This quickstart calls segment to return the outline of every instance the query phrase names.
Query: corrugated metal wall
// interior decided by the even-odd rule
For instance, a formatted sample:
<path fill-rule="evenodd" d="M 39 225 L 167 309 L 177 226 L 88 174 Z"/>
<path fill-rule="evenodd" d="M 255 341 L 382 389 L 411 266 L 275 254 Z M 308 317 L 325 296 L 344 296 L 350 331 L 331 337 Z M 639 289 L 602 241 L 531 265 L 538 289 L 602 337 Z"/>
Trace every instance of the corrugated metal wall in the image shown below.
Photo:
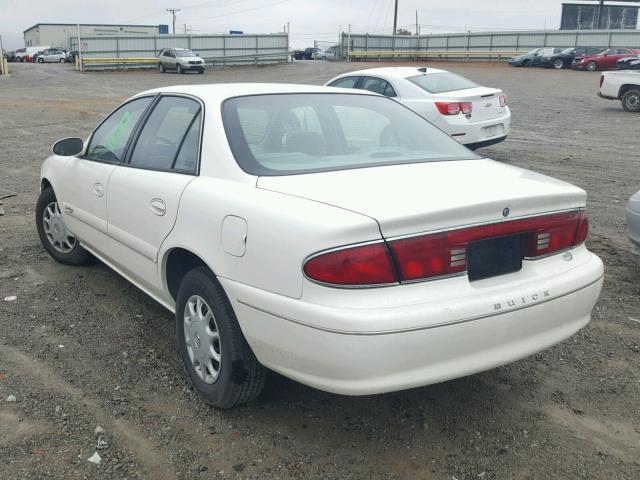
<path fill-rule="evenodd" d="M 350 51 L 414 51 L 443 50 L 455 51 L 466 50 L 488 51 L 513 50 L 524 51 L 542 46 L 557 47 L 590 46 L 603 47 L 623 47 L 640 48 L 640 30 L 590 30 L 570 31 L 557 31 L 488 32 L 476 33 L 460 33 L 411 36 L 373 35 L 365 34 L 342 34 L 341 51 L 344 59 L 346 55 L 348 46 Z"/>
<path fill-rule="evenodd" d="M 101 37 L 81 37 L 82 53 L 85 57 L 102 58 L 108 57 L 123 58 L 148 58 L 157 57 L 160 49 L 169 47 L 180 48 L 189 48 L 198 54 L 208 63 L 266 63 L 288 61 L 289 40 L 287 34 L 254 34 L 252 35 L 163 35 L 139 37 L 135 36 Z M 70 37 L 71 50 L 77 50 L 77 38 Z"/>

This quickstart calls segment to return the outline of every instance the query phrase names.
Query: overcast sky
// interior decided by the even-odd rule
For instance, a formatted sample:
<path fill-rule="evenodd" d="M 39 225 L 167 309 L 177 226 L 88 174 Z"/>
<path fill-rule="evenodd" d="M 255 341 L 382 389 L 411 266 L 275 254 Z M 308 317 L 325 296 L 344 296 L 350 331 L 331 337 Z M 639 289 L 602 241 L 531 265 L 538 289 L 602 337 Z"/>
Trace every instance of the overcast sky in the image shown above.
<path fill-rule="evenodd" d="M 165 8 L 181 8 L 176 21 L 178 34 L 182 32 L 185 24 L 194 33 L 222 33 L 231 30 L 241 30 L 247 33 L 268 33 L 282 31 L 284 23 L 291 22 L 291 44 L 295 47 L 313 45 L 314 40 L 337 41 L 339 30 L 347 30 L 350 23 L 354 32 L 391 33 L 393 22 L 393 0 L 125 0 L 0 0 L 0 30 L 5 48 L 14 49 L 24 46 L 21 32 L 36 23 L 94 23 L 171 24 L 171 15 Z M 544 29 L 558 29 L 562 0 L 399 0 L 398 25 L 414 31 L 416 9 L 422 33 L 491 29 Z"/>

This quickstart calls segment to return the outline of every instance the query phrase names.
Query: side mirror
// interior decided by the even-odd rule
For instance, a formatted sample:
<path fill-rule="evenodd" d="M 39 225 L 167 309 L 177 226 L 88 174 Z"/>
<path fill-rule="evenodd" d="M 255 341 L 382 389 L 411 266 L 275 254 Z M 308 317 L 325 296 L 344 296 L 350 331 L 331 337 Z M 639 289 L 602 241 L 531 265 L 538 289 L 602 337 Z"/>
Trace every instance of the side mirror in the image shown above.
<path fill-rule="evenodd" d="M 82 152 L 84 147 L 84 143 L 82 139 L 73 137 L 59 140 L 54 144 L 52 149 L 54 154 L 62 156 L 73 156 L 78 154 Z"/>

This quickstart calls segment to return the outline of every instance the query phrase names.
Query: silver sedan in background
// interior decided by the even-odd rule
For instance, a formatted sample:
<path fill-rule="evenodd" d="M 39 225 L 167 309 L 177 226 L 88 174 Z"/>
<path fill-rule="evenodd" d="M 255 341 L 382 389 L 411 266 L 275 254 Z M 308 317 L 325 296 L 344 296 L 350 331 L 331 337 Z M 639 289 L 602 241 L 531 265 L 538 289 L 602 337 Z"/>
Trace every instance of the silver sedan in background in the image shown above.
<path fill-rule="evenodd" d="M 640 247 L 640 190 L 630 197 L 626 209 L 626 220 L 629 231 L 629 238 L 631 242 Z"/>

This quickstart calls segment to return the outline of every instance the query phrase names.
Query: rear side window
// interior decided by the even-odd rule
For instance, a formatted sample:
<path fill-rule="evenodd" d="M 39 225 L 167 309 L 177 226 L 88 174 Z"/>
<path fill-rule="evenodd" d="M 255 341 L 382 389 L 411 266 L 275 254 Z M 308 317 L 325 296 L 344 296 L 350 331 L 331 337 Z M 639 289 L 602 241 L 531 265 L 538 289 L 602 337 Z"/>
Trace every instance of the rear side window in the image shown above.
<path fill-rule="evenodd" d="M 328 86 L 343 88 L 355 88 L 355 86 L 359 79 L 360 78 L 355 76 L 351 76 L 349 77 L 344 77 L 337 80 L 328 85 Z"/>
<path fill-rule="evenodd" d="M 170 171 L 187 171 L 187 173 L 195 173 L 197 164 L 197 153 L 199 141 L 199 121 L 197 126 L 193 126 L 200 117 L 200 103 L 190 98 L 180 97 L 162 97 L 148 118 L 136 142 L 130 161 L 131 166 L 148 169 Z M 184 149 L 184 154 L 180 158 L 180 152 Z"/>
<path fill-rule="evenodd" d="M 113 163 L 120 163 L 123 158 L 126 146 L 133 131 L 139 120 L 152 101 L 152 97 L 144 97 L 127 103 L 111 114 L 94 132 L 87 150 L 85 158 L 98 161 Z"/>
<path fill-rule="evenodd" d="M 448 72 L 425 74 L 407 78 L 408 80 L 429 93 L 439 93 L 466 89 L 478 87 L 478 85 L 470 80 L 458 75 Z"/>
<path fill-rule="evenodd" d="M 366 77 L 362 85 L 362 89 L 383 95 L 389 97 L 395 97 L 396 94 L 390 83 L 385 80 L 379 78 L 373 77 Z"/>

